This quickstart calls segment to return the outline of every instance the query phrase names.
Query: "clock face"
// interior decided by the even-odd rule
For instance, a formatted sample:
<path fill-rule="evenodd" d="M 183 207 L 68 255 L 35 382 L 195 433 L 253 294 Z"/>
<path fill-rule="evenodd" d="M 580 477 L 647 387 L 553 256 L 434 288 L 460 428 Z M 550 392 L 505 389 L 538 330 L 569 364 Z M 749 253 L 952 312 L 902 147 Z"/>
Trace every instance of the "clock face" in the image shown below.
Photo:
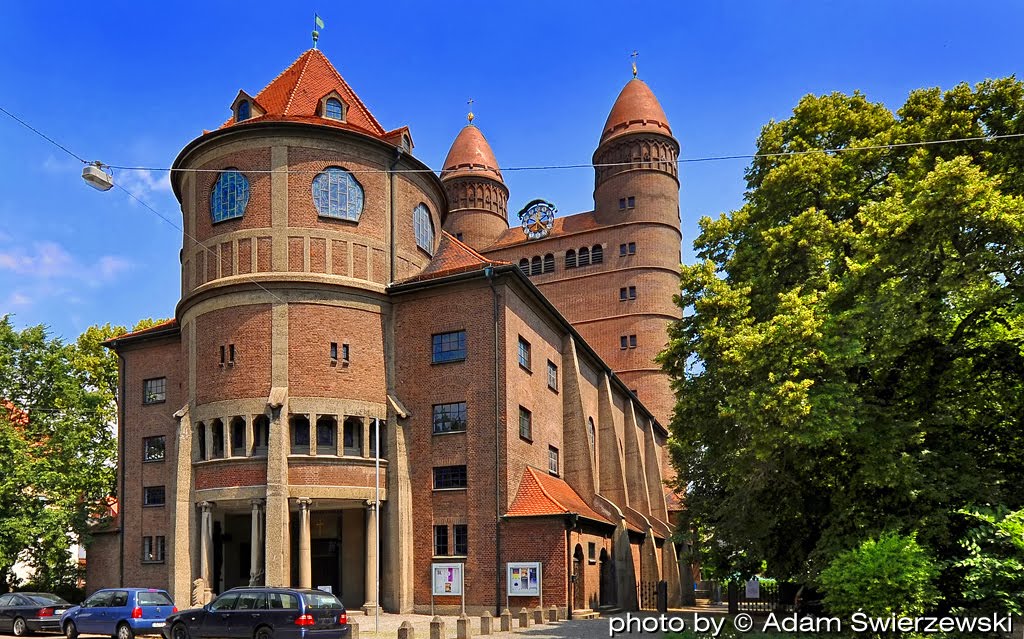
<path fill-rule="evenodd" d="M 539 201 L 532 204 L 519 214 L 524 232 L 529 239 L 537 239 L 547 236 L 553 225 L 553 220 L 557 209 L 550 203 L 543 201 Z"/>

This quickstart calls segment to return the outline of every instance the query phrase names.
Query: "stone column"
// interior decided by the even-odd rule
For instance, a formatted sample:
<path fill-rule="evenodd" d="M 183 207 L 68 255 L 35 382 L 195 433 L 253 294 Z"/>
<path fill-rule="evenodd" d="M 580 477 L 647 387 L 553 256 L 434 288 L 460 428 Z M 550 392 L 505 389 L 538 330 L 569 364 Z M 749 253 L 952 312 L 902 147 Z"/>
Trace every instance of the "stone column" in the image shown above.
<path fill-rule="evenodd" d="M 205 430 L 205 436 L 206 444 L 204 453 L 205 453 L 204 459 L 209 460 L 215 459 L 214 454 L 214 441 L 212 419 L 206 422 L 204 426 Z"/>
<path fill-rule="evenodd" d="M 365 573 L 365 602 L 362 608 L 366 615 L 373 615 L 378 605 L 376 599 L 377 571 L 377 549 L 376 545 L 377 521 L 377 504 L 372 501 L 366 501 L 366 550 Z"/>
<path fill-rule="evenodd" d="M 298 551 L 299 555 L 299 586 L 303 588 L 312 588 L 311 569 L 311 548 L 310 515 L 309 508 L 311 500 L 307 498 L 298 498 L 300 524 L 299 529 Z"/>
<path fill-rule="evenodd" d="M 251 499 L 251 530 L 250 579 L 249 586 L 256 586 L 263 585 L 264 579 L 263 559 L 264 539 L 263 531 L 264 523 L 264 499 Z"/>
<path fill-rule="evenodd" d="M 317 448 L 318 440 L 318 431 L 317 420 L 319 416 L 315 413 L 310 413 L 309 417 L 310 419 L 310 426 L 309 430 L 310 438 L 310 447 L 309 454 L 312 456 L 316 456 L 318 452 Z"/>
<path fill-rule="evenodd" d="M 212 592 L 211 576 L 212 558 L 213 535 L 212 514 L 212 503 L 204 500 L 200 505 L 201 510 L 200 533 L 200 576 L 204 583 L 204 600 L 208 601 Z"/>

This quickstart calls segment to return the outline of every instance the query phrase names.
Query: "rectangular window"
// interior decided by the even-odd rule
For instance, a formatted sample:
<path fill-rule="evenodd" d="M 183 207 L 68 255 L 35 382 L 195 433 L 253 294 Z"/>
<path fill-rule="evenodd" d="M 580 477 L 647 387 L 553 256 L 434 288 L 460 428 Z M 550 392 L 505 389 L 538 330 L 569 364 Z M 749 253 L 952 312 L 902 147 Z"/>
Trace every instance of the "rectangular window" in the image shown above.
<path fill-rule="evenodd" d="M 520 437 L 527 440 L 532 441 L 532 412 L 521 406 L 519 408 L 519 429 Z"/>
<path fill-rule="evenodd" d="M 436 334 L 432 335 L 432 363 L 440 363 L 465 360 L 466 354 L 466 340 L 465 331 L 455 331 L 446 333 Z"/>
<path fill-rule="evenodd" d="M 637 337 L 635 334 L 629 336 L 629 348 L 636 348 L 637 346 Z"/>
<path fill-rule="evenodd" d="M 548 380 L 548 387 L 553 390 L 558 391 L 558 368 L 552 361 L 548 360 L 547 364 Z"/>
<path fill-rule="evenodd" d="M 631 209 L 635 207 L 635 197 L 630 195 L 627 199 L 627 208 Z"/>
<path fill-rule="evenodd" d="M 220 366 L 224 366 L 226 359 L 226 348 L 223 344 L 220 347 Z"/>
<path fill-rule="evenodd" d="M 166 377 L 156 378 L 144 380 L 144 388 L 143 403 L 148 404 L 163 403 L 166 399 Z"/>
<path fill-rule="evenodd" d="M 229 344 L 229 356 L 228 365 L 235 365 L 236 355 L 236 350 L 234 344 Z"/>
<path fill-rule="evenodd" d="M 621 287 L 619 293 L 619 300 L 622 301 L 626 301 L 627 299 L 627 288 L 623 287 Z"/>
<path fill-rule="evenodd" d="M 628 348 L 628 336 L 623 335 L 625 336 L 620 336 L 620 349 L 624 350 Z"/>
<path fill-rule="evenodd" d="M 464 524 L 457 524 L 453 526 L 454 538 L 454 555 L 460 556 L 464 556 L 468 555 L 468 525 Z"/>
<path fill-rule="evenodd" d="M 448 536 L 448 527 L 445 525 L 434 525 L 434 556 L 448 556 L 449 541 Z"/>
<path fill-rule="evenodd" d="M 634 242 L 629 242 L 628 245 L 628 255 L 635 255 L 636 251 L 636 243 Z"/>
<path fill-rule="evenodd" d="M 337 362 L 338 358 L 338 346 L 336 342 L 330 342 L 330 349 L 329 353 L 330 358 L 333 362 Z"/>
<path fill-rule="evenodd" d="M 518 358 L 520 366 L 529 371 L 531 367 L 531 346 L 525 339 L 520 336 L 518 340 Z"/>
<path fill-rule="evenodd" d="M 347 343 L 342 343 L 342 362 L 346 365 L 350 363 L 350 345 Z"/>
<path fill-rule="evenodd" d="M 144 506 L 161 506 L 165 504 L 165 486 L 151 486 L 144 488 L 143 503 Z"/>
<path fill-rule="evenodd" d="M 549 446 L 549 473 L 556 476 L 559 474 L 559 450 L 553 446 Z"/>
<path fill-rule="evenodd" d="M 467 417 L 466 404 L 465 402 L 433 405 L 433 433 L 462 432 L 466 430 Z"/>
<path fill-rule="evenodd" d="M 596 543 L 592 542 L 588 542 L 588 561 L 591 565 L 596 563 Z"/>
<path fill-rule="evenodd" d="M 152 436 L 143 439 L 143 461 L 148 462 L 161 461 L 165 459 L 165 449 L 166 445 L 164 436 Z"/>
<path fill-rule="evenodd" d="M 619 209 L 623 211 L 626 207 L 626 199 L 624 198 L 620 198 L 619 201 Z"/>
<path fill-rule="evenodd" d="M 460 466 L 449 466 L 433 467 L 434 490 L 453 489 L 467 488 L 467 468 L 464 464 Z"/>
<path fill-rule="evenodd" d="M 165 536 L 143 536 L 142 563 L 163 563 L 165 560 Z"/>
<path fill-rule="evenodd" d="M 627 244 L 620 244 L 619 251 L 619 257 L 623 257 L 627 255 Z"/>
<path fill-rule="evenodd" d="M 629 286 L 628 289 L 628 298 L 631 300 L 635 300 L 637 296 L 636 293 L 636 287 L 634 286 Z"/>

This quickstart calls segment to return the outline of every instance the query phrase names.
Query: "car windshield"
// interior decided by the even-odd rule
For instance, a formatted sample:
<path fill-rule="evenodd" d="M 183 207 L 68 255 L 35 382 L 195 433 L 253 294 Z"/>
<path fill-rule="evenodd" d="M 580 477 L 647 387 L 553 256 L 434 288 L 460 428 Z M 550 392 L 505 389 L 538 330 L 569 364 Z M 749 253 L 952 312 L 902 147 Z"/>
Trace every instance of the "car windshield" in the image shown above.
<path fill-rule="evenodd" d="M 66 601 L 54 595 L 44 594 L 35 594 L 30 596 L 30 599 L 35 603 L 46 605 L 58 605 L 69 606 L 70 604 Z"/>
<path fill-rule="evenodd" d="M 138 592 L 137 596 L 138 606 L 172 606 L 173 604 L 168 595 L 162 592 L 157 591 L 155 592 Z"/>
<path fill-rule="evenodd" d="M 317 609 L 325 609 L 342 608 L 343 606 L 341 602 L 337 597 L 330 593 L 322 592 L 324 593 L 309 593 L 305 595 L 308 608 Z"/>

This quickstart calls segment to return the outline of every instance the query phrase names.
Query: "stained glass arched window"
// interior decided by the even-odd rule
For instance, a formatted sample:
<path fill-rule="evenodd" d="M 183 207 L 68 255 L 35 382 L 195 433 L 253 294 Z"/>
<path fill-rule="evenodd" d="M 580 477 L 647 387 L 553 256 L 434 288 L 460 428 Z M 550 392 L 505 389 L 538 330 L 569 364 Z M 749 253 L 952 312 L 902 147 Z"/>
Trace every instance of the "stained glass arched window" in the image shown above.
<path fill-rule="evenodd" d="M 350 173 L 338 167 L 329 167 L 314 178 L 312 184 L 312 192 L 315 206 L 321 216 L 354 221 L 358 221 L 363 207 L 364 196 L 362 187 Z"/>
<path fill-rule="evenodd" d="M 249 101 L 243 101 L 238 104 L 237 109 L 237 114 L 236 121 L 240 122 L 249 119 L 251 116 L 251 107 Z"/>
<path fill-rule="evenodd" d="M 339 120 L 343 120 L 343 111 L 341 102 L 335 98 L 331 98 L 326 101 L 325 115 L 328 118 Z"/>
<path fill-rule="evenodd" d="M 211 212 L 212 222 L 215 223 L 234 218 L 242 217 L 249 198 L 249 183 L 243 174 L 236 169 L 230 168 L 221 172 L 211 194 Z"/>
<path fill-rule="evenodd" d="M 417 245 L 424 250 L 432 254 L 434 238 L 434 230 L 431 219 L 429 209 L 423 204 L 419 204 L 413 212 L 414 231 Z"/>

